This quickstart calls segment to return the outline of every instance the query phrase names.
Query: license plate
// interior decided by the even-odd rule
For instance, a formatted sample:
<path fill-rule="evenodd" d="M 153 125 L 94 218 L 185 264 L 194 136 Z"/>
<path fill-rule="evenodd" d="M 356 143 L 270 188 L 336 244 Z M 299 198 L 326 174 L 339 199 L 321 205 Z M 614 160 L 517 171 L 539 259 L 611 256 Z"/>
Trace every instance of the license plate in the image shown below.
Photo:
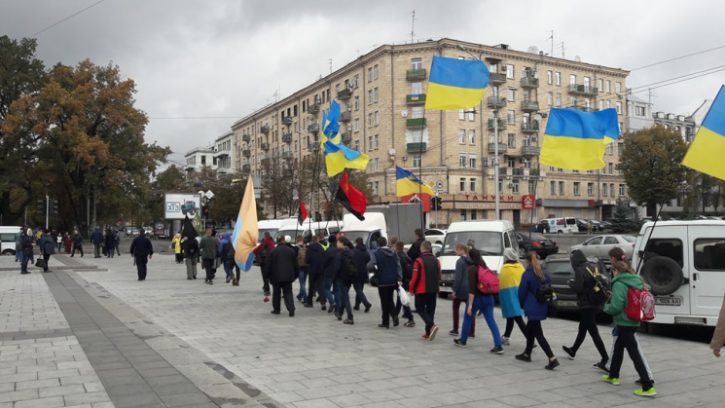
<path fill-rule="evenodd" d="M 669 296 L 665 297 L 655 297 L 655 305 L 672 306 L 681 306 L 682 304 L 682 300 L 683 300 L 681 296 Z"/>
<path fill-rule="evenodd" d="M 577 302 L 575 301 L 556 301 L 556 303 L 555 303 L 557 307 L 566 308 L 572 308 L 577 307 Z"/>

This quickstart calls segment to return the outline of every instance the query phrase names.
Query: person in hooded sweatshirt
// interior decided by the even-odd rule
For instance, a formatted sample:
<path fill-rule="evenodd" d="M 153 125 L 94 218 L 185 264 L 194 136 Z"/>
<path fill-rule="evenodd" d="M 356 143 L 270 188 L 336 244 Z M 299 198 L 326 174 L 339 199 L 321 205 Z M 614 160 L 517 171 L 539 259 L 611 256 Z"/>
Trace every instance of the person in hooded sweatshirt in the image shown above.
<path fill-rule="evenodd" d="M 330 235 L 328 239 L 329 245 L 324 255 L 323 268 L 323 278 L 322 282 L 323 296 L 329 304 L 328 313 L 335 313 L 338 299 L 336 299 L 334 295 L 336 287 L 334 279 L 340 267 L 340 251 L 337 247 L 336 235 Z"/>
<path fill-rule="evenodd" d="M 499 296 L 499 301 L 503 317 L 507 320 L 504 333 L 502 337 L 502 345 L 509 345 L 509 339 L 513 330 L 515 322 L 524 335 L 526 334 L 526 326 L 523 317 L 523 311 L 520 304 L 518 296 L 518 289 L 524 272 L 524 268 L 519 259 L 517 252 L 511 248 L 506 248 L 503 253 L 504 263 L 499 272 L 500 289 Z"/>
<path fill-rule="evenodd" d="M 343 311 L 348 315 L 342 323 L 351 325 L 354 324 L 351 302 L 350 303 L 349 292 L 350 288 L 357 276 L 357 269 L 353 257 L 353 245 L 345 236 L 336 238 L 336 243 L 340 258 L 340 266 L 334 279 L 336 286 L 335 298 L 338 303 L 335 314 L 338 320 L 342 320 Z M 352 276 L 348 276 L 347 273 L 353 271 Z"/>
<path fill-rule="evenodd" d="M 656 391 L 639 352 L 635 334 L 639 326 L 639 322 L 629 319 L 624 311 L 628 301 L 628 292 L 629 288 L 641 289 L 645 286 L 641 277 L 635 274 L 630 265 L 623 261 L 615 261 L 612 265 L 615 276 L 612 282 L 611 297 L 604 307 L 604 312 L 612 316 L 618 333 L 613 352 L 608 374 L 602 375 L 602 380 L 614 385 L 620 385 L 620 373 L 625 348 L 628 353 L 640 378 L 641 388 L 634 390 L 635 395 L 646 397 L 652 397 L 656 395 Z"/>
<path fill-rule="evenodd" d="M 593 294 L 595 290 L 605 290 L 597 286 L 597 282 L 593 274 L 602 273 L 598 269 L 598 265 L 588 261 L 582 250 L 573 250 L 570 256 L 570 261 L 575 274 L 572 286 L 577 295 L 577 302 L 580 316 L 577 336 L 572 347 L 562 346 L 562 348 L 566 353 L 570 359 L 574 359 L 577 352 L 586 337 L 588 331 L 600 355 L 600 361 L 594 364 L 595 367 L 605 371 L 609 358 L 604 344 L 600 336 L 596 320 L 596 315 L 601 309 L 602 304 L 597 301 Z"/>
<path fill-rule="evenodd" d="M 461 242 L 456 243 L 455 252 L 458 257 L 455 265 L 454 276 L 452 287 L 452 310 L 453 326 L 451 331 L 449 331 L 449 335 L 454 336 L 459 336 L 460 305 L 464 303 L 464 311 L 467 307 L 469 294 L 469 286 L 467 268 L 472 264 L 469 255 L 469 247 L 465 244 Z M 476 319 L 471 320 L 471 327 L 469 337 L 475 337 L 475 325 Z"/>
<path fill-rule="evenodd" d="M 305 307 L 313 307 L 313 303 L 316 292 L 317 294 L 317 298 L 321 305 L 322 310 L 325 310 L 325 303 L 322 288 L 322 283 L 324 264 L 324 258 L 325 250 L 319 242 L 319 236 L 314 235 L 305 252 L 305 262 L 308 266 L 307 268 L 309 281 L 308 284 L 308 291 L 305 303 Z"/>
<path fill-rule="evenodd" d="M 353 259 L 357 268 L 358 272 L 357 280 L 352 284 L 356 294 L 354 310 L 358 311 L 361 304 L 365 307 L 364 312 L 368 313 L 372 305 L 368 300 L 364 292 L 364 285 L 369 282 L 369 276 L 367 270 L 367 265 L 370 260 L 370 254 L 365 246 L 361 237 L 355 239 L 355 246 L 352 253 Z"/>
<path fill-rule="evenodd" d="M 389 329 L 391 317 L 395 326 L 399 326 L 399 321 L 398 316 L 395 310 L 393 296 L 399 284 L 402 280 L 402 270 L 397 255 L 388 245 L 387 239 L 381 236 L 378 240 L 379 248 L 375 250 L 368 265 L 368 270 L 373 271 L 378 282 L 378 289 L 381 305 L 382 322 L 377 327 Z"/>

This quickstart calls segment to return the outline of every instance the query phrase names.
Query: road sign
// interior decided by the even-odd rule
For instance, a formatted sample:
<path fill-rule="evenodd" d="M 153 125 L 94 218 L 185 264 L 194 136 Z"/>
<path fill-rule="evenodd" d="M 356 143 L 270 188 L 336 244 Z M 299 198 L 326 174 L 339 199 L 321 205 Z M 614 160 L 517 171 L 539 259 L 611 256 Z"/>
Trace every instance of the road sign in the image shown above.
<path fill-rule="evenodd" d="M 435 187 L 435 191 L 439 194 L 443 192 L 443 182 L 439 180 L 439 181 L 436 182 Z"/>
<path fill-rule="evenodd" d="M 522 209 L 533 209 L 535 206 L 535 196 L 533 195 L 523 195 L 522 198 Z"/>

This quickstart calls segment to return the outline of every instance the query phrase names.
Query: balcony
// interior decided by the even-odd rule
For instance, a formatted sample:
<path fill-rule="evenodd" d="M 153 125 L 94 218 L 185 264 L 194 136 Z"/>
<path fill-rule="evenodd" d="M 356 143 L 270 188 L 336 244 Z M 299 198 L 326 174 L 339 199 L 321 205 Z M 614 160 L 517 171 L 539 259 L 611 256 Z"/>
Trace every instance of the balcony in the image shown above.
<path fill-rule="evenodd" d="M 498 119 L 498 130 L 504 130 L 507 128 L 507 124 L 506 120 L 502 119 Z M 488 129 L 492 131 L 494 130 L 494 119 L 488 119 Z"/>
<path fill-rule="evenodd" d="M 293 119 L 292 121 L 292 117 L 286 116 L 282 118 L 282 123 L 283 125 L 288 127 L 292 125 Z"/>
<path fill-rule="evenodd" d="M 522 155 L 525 156 L 538 156 L 540 153 L 540 147 L 538 146 L 523 146 L 522 149 Z"/>
<path fill-rule="evenodd" d="M 416 82 L 422 81 L 427 79 L 427 70 L 425 69 L 410 69 L 406 71 L 406 79 L 407 81 Z"/>
<path fill-rule="evenodd" d="M 521 78 L 521 80 L 520 84 L 522 88 L 536 88 L 540 85 L 539 84 L 538 78 L 536 78 L 532 76 L 525 76 Z"/>
<path fill-rule="evenodd" d="M 537 101 L 531 100 L 523 100 L 521 106 L 521 110 L 525 112 L 535 112 L 539 110 L 539 105 Z"/>
<path fill-rule="evenodd" d="M 307 148 L 308 150 L 312 151 L 316 151 L 319 149 L 320 145 L 319 141 L 314 142 L 308 143 Z"/>
<path fill-rule="evenodd" d="M 490 109 L 499 109 L 503 108 L 507 105 L 507 101 L 505 97 L 497 96 L 491 96 L 487 97 L 487 107 Z"/>
<path fill-rule="evenodd" d="M 568 91 L 570 94 L 591 97 L 598 96 L 598 88 L 586 85 L 570 84 L 568 88 Z"/>
<path fill-rule="evenodd" d="M 320 131 L 320 127 L 318 123 L 313 123 L 309 125 L 308 125 L 307 129 L 309 133 L 317 133 Z"/>
<path fill-rule="evenodd" d="M 266 151 L 270 150 L 269 149 L 269 144 L 267 143 L 261 143 L 261 150 Z"/>
<path fill-rule="evenodd" d="M 249 143 L 251 139 L 250 135 L 248 134 L 243 134 L 242 137 L 243 142 Z"/>
<path fill-rule="evenodd" d="M 337 99 L 341 100 L 342 101 L 346 101 L 350 99 L 352 95 L 352 91 L 349 89 L 345 88 L 337 92 Z"/>
<path fill-rule="evenodd" d="M 507 144 L 502 143 L 498 143 L 498 153 L 500 154 L 504 154 L 506 153 L 508 148 Z M 491 154 L 495 154 L 496 143 L 489 143 L 488 146 L 488 153 Z"/>
<path fill-rule="evenodd" d="M 262 125 L 260 129 L 260 131 L 266 135 L 267 134 L 270 132 L 270 127 L 267 125 Z"/>
<path fill-rule="evenodd" d="M 351 121 L 351 111 L 345 111 L 340 114 L 339 121 L 343 123 L 346 123 Z"/>
<path fill-rule="evenodd" d="M 288 144 L 290 144 L 292 140 L 292 134 L 290 133 L 286 133 L 282 134 L 282 142 Z"/>
<path fill-rule="evenodd" d="M 406 104 L 409 106 L 417 106 L 425 104 L 426 98 L 426 94 L 410 94 L 406 96 Z"/>
<path fill-rule="evenodd" d="M 316 115 L 319 113 L 320 109 L 320 105 L 318 104 L 312 104 L 308 106 L 307 111 L 309 114 Z"/>
<path fill-rule="evenodd" d="M 251 155 L 251 151 L 248 149 L 244 149 L 246 150 L 242 150 L 242 156 L 246 158 L 249 158 Z"/>
<path fill-rule="evenodd" d="M 508 168 L 506 167 L 499 167 L 499 177 L 502 177 L 508 175 Z"/>
<path fill-rule="evenodd" d="M 517 177 L 523 177 L 525 174 L 525 170 L 527 169 L 521 168 L 513 168 L 512 171 L 512 176 Z"/>
<path fill-rule="evenodd" d="M 260 160 L 260 163 L 263 168 L 269 167 L 271 164 L 271 160 L 268 158 L 264 158 Z"/>
<path fill-rule="evenodd" d="M 490 76 L 490 83 L 493 85 L 497 86 L 505 83 L 507 79 L 505 73 L 491 73 Z"/>
<path fill-rule="evenodd" d="M 540 174 L 540 169 L 538 168 L 533 168 L 529 170 L 529 175 L 533 177 L 538 177 Z"/>
<path fill-rule="evenodd" d="M 281 153 L 281 157 L 284 159 L 291 159 L 292 157 L 292 152 L 290 151 L 284 151 Z"/>
<path fill-rule="evenodd" d="M 535 120 L 533 120 L 529 122 L 523 122 L 521 127 L 521 131 L 526 134 L 538 133 L 539 129 L 539 122 Z"/>
<path fill-rule="evenodd" d="M 417 143 L 406 143 L 406 149 L 407 153 L 413 154 L 417 154 L 424 153 L 427 151 L 427 143 L 423 142 L 421 143 L 415 142 Z"/>
<path fill-rule="evenodd" d="M 406 120 L 406 125 L 408 129 L 420 129 L 425 128 L 426 124 L 426 119 L 424 118 L 411 118 Z"/>
<path fill-rule="evenodd" d="M 343 132 L 345 133 L 341 133 L 341 141 L 343 144 L 348 145 L 352 142 L 352 136 L 350 132 Z"/>
<path fill-rule="evenodd" d="M 251 166 L 248 164 L 244 164 L 242 167 L 242 172 L 247 173 L 249 173 L 251 170 Z"/>

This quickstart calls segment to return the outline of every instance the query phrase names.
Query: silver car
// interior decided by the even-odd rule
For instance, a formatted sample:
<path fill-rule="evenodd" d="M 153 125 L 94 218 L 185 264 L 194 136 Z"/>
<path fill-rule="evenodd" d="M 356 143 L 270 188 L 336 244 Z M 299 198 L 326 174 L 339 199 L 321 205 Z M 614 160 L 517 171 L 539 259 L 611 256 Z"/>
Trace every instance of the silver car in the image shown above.
<path fill-rule="evenodd" d="M 569 251 L 580 250 L 588 257 L 597 257 L 603 260 L 608 260 L 609 256 L 608 254 L 611 249 L 615 247 L 620 247 L 624 252 L 628 259 L 632 258 L 636 238 L 630 235 L 614 234 L 610 234 L 606 235 L 601 235 L 592 237 L 577 245 L 573 245 Z"/>

